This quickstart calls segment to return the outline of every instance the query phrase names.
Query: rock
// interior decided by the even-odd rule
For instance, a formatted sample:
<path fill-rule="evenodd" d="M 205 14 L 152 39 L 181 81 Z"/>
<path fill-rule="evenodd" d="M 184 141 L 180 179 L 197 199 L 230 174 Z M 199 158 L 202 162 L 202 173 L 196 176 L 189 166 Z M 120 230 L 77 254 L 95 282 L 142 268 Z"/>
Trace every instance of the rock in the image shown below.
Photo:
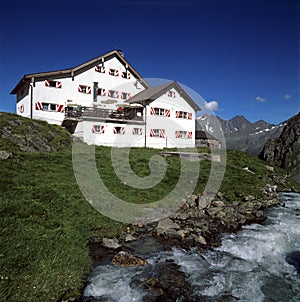
<path fill-rule="evenodd" d="M 12 153 L 2 150 L 0 150 L 0 159 L 4 159 L 5 160 L 10 158 L 11 156 L 12 158 Z"/>
<path fill-rule="evenodd" d="M 289 264 L 294 266 L 295 267 L 298 274 L 300 274 L 300 251 L 293 251 L 287 254 L 285 260 L 286 258 L 287 263 L 289 263 Z"/>
<path fill-rule="evenodd" d="M 113 265 L 118 266 L 127 267 L 144 266 L 148 264 L 146 260 L 137 256 L 133 255 L 123 251 L 122 251 L 113 257 L 112 262 Z"/>
<path fill-rule="evenodd" d="M 121 247 L 121 245 L 119 243 L 118 239 L 114 238 L 113 239 L 103 238 L 102 243 L 103 246 L 110 249 L 117 249 Z"/>
<path fill-rule="evenodd" d="M 210 204 L 213 205 L 215 207 L 223 207 L 224 206 L 224 202 L 220 200 L 215 200 L 217 201 L 214 201 Z"/>
<path fill-rule="evenodd" d="M 180 226 L 176 223 L 175 223 L 169 218 L 164 218 L 164 219 L 159 220 L 156 229 L 158 237 L 159 236 L 166 231 L 171 229 L 175 230 L 179 230 L 180 228 Z"/>
<path fill-rule="evenodd" d="M 194 238 L 195 242 L 199 243 L 203 245 L 206 245 L 207 243 L 206 239 L 202 236 L 198 236 Z"/>
<path fill-rule="evenodd" d="M 177 231 L 177 233 L 182 237 L 180 238 L 185 238 L 188 233 L 189 235 L 189 231 L 181 230 Z"/>
<path fill-rule="evenodd" d="M 281 134 L 278 138 L 268 141 L 265 145 L 262 152 L 259 155 L 260 158 L 266 161 L 270 164 L 285 169 L 296 181 L 300 182 L 300 122 L 300 112 L 298 114 L 289 119 Z"/>
<path fill-rule="evenodd" d="M 199 196 L 198 203 L 198 209 L 202 210 L 201 209 L 209 208 L 211 203 L 211 198 L 206 196 Z"/>
<path fill-rule="evenodd" d="M 136 239 L 136 238 L 130 234 L 129 234 L 127 235 L 126 235 L 124 240 L 126 241 L 124 242 L 129 242 L 137 240 Z"/>
<path fill-rule="evenodd" d="M 214 216 L 216 215 L 223 210 L 223 207 L 213 207 L 215 208 L 211 208 L 207 210 L 207 211 L 210 216 Z"/>

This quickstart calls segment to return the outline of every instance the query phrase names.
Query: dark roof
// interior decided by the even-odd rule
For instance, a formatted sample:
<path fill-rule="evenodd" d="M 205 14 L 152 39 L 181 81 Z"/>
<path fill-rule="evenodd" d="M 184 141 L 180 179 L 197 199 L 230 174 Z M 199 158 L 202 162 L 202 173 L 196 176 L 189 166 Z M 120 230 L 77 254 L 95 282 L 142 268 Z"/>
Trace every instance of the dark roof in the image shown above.
<path fill-rule="evenodd" d="M 102 62 L 110 59 L 116 56 L 124 66 L 128 66 L 129 71 L 146 87 L 149 87 L 149 85 L 141 76 L 125 59 L 123 53 L 119 50 L 113 50 L 100 56 L 86 62 L 75 67 L 67 69 L 54 71 L 37 73 L 29 74 L 24 75 L 22 79 L 18 83 L 11 92 L 10 94 L 16 94 L 21 87 L 25 84 L 30 82 L 32 78 L 38 78 L 57 77 L 55 78 L 71 77 L 79 73 L 80 71 L 91 68 L 93 66 L 97 65 Z"/>
<path fill-rule="evenodd" d="M 152 87 L 148 87 L 144 90 L 130 98 L 127 102 L 130 103 L 139 103 L 143 105 L 147 105 L 168 91 L 173 88 L 177 90 L 180 94 L 188 103 L 195 111 L 200 111 L 201 109 L 194 101 L 184 90 L 176 81 L 172 81 L 174 82 L 168 82 L 164 84 Z"/>
<path fill-rule="evenodd" d="M 196 130 L 195 134 L 195 138 L 196 140 L 199 139 L 207 139 L 219 141 L 219 140 L 210 134 L 205 131 L 201 130 Z"/>

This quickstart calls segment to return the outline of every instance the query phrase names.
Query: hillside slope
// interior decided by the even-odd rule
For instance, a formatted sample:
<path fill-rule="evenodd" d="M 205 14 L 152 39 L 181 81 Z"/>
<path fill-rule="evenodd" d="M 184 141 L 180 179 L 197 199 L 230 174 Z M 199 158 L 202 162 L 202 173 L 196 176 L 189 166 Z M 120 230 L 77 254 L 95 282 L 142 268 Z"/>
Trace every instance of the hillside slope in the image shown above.
<path fill-rule="evenodd" d="M 22 151 L 29 152 L 48 152 L 61 150 L 71 145 L 71 138 L 69 132 L 65 129 L 56 125 L 51 125 L 44 121 L 29 119 L 13 114 L 2 112 L 0 112 L 0 150 L 13 153 Z"/>

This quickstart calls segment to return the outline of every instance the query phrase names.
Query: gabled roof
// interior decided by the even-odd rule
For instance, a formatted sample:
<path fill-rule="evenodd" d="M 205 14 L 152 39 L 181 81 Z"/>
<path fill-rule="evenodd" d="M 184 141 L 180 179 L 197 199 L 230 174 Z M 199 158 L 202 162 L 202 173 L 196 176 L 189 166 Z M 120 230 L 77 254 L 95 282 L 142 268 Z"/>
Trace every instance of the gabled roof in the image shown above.
<path fill-rule="evenodd" d="M 29 74 L 24 75 L 22 79 L 18 83 L 15 87 L 10 94 L 16 94 L 21 87 L 25 84 L 30 82 L 32 78 L 36 79 L 41 78 L 39 79 L 50 77 L 62 78 L 65 77 L 72 77 L 77 74 L 84 70 L 88 69 L 92 67 L 108 60 L 114 57 L 117 57 L 123 65 L 127 67 L 132 74 L 146 87 L 149 87 L 149 85 L 133 67 L 125 60 L 124 56 L 120 50 L 113 50 L 93 59 L 86 62 L 75 67 L 67 69 L 54 71 Z"/>
<path fill-rule="evenodd" d="M 127 101 L 125 102 L 132 103 L 139 103 L 143 105 L 147 105 L 168 91 L 173 88 L 178 91 L 178 92 L 188 103 L 195 111 L 200 111 L 201 109 L 194 101 L 184 90 L 176 81 L 172 81 L 174 82 L 169 82 L 158 86 L 150 87 L 149 87 L 137 94 L 132 97 Z"/>

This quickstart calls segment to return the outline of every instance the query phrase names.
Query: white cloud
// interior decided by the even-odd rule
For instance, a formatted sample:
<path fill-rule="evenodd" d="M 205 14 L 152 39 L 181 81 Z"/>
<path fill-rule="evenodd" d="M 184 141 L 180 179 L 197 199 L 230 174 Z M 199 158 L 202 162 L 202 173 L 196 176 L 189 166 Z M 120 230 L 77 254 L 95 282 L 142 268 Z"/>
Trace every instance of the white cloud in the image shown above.
<path fill-rule="evenodd" d="M 219 107 L 218 102 L 214 100 L 213 101 L 207 102 L 204 103 L 205 108 L 209 110 L 216 111 L 216 110 L 220 110 Z"/>
<path fill-rule="evenodd" d="M 263 103 L 267 101 L 268 100 L 262 97 L 258 96 L 255 98 L 257 102 Z"/>
<path fill-rule="evenodd" d="M 285 100 L 289 100 L 292 96 L 289 94 L 285 94 L 284 97 Z"/>

